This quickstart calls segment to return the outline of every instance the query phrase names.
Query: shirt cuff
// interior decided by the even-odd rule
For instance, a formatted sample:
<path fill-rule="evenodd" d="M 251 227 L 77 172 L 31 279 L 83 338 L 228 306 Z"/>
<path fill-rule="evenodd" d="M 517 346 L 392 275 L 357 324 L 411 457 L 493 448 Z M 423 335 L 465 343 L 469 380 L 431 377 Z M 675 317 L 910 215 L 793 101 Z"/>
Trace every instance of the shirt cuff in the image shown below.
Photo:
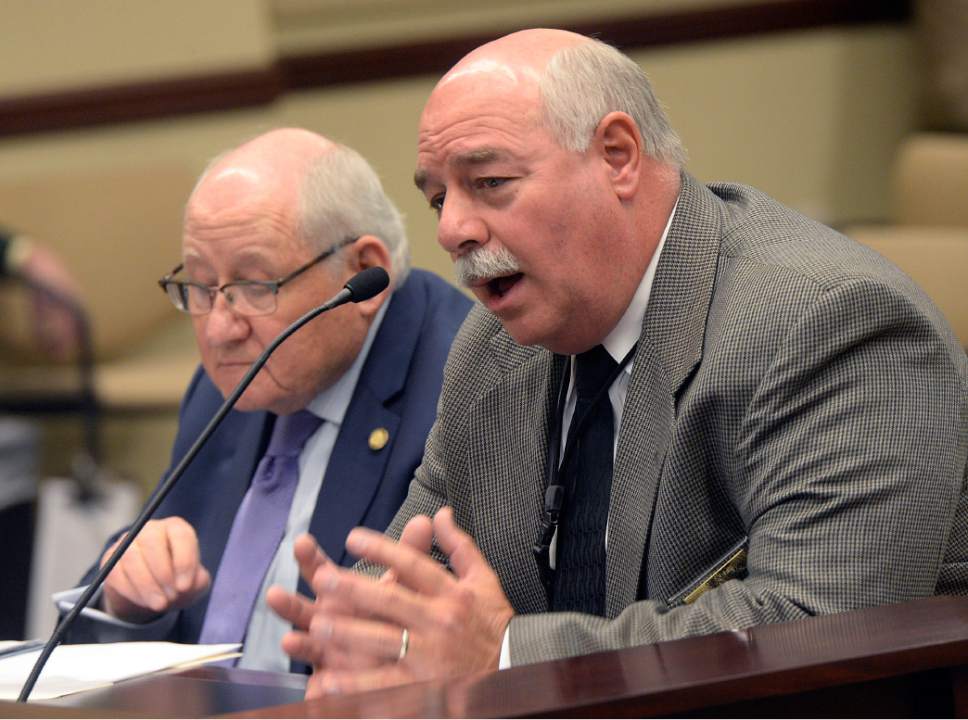
<path fill-rule="evenodd" d="M 509 639 L 510 633 L 510 624 L 509 622 L 503 637 L 500 657 L 499 662 L 499 670 L 504 670 L 511 667 L 510 648 L 510 643 Z"/>
<path fill-rule="evenodd" d="M 102 593 L 100 589 L 92 598 L 90 604 L 81 611 L 77 621 L 82 623 L 95 635 L 98 642 L 143 641 L 151 641 L 167 639 L 174 627 L 177 617 L 177 611 L 170 611 L 147 623 L 132 623 L 118 619 L 95 607 L 100 601 Z M 52 594 L 52 599 L 61 617 L 73 608 L 87 587 L 87 585 Z"/>

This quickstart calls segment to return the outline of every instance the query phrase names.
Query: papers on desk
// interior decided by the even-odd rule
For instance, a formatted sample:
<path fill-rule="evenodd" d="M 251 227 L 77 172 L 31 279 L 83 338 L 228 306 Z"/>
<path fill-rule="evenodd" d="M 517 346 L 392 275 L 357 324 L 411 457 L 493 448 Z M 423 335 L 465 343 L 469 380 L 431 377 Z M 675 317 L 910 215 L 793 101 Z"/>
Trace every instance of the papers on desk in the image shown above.
<path fill-rule="evenodd" d="M 54 650 L 31 695 L 30 700 L 50 699 L 110 685 L 119 681 L 166 670 L 182 669 L 239 656 L 240 644 L 189 645 L 164 642 L 124 642 L 120 643 L 61 645 Z M 0 700 L 15 700 L 41 650 L 36 646 L 28 650 L 19 643 L 3 643 L 0 647 Z"/>

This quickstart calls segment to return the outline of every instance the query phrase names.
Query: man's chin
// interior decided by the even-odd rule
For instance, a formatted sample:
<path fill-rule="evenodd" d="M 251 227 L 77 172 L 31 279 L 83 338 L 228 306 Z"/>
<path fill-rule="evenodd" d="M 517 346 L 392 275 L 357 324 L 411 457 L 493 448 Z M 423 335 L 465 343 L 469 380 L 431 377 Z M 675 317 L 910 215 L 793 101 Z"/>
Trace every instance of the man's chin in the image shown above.
<path fill-rule="evenodd" d="M 505 330 L 516 343 L 523 346 L 532 346 L 539 345 L 543 346 L 546 339 L 546 333 L 542 332 L 531 323 L 528 322 L 519 315 L 507 318 L 503 317 L 498 318 L 501 322 Z"/>
<path fill-rule="evenodd" d="M 239 399 L 236 403 L 233 409 L 237 411 L 246 412 L 253 412 L 262 411 L 267 409 L 265 402 L 256 397 L 247 391 Z M 227 397 L 230 392 L 235 388 L 229 388 L 228 392 L 222 391 L 223 398 Z"/>
<path fill-rule="evenodd" d="M 234 410 L 243 412 L 274 411 L 273 409 L 282 403 L 277 393 L 268 393 L 258 377 L 243 393 L 234 406 Z M 217 386 L 223 398 L 227 398 L 237 387 L 237 379 L 220 378 Z"/>
<path fill-rule="evenodd" d="M 279 415 L 291 414 L 305 408 L 318 392 L 315 388 L 304 387 L 295 381 L 289 384 L 300 387 L 285 387 L 276 381 L 267 368 L 263 368 L 256 376 L 236 403 L 234 409 L 243 412 L 255 412 L 266 411 Z M 212 379 L 224 399 L 234 392 L 248 368 L 243 368 L 240 373 L 235 366 L 219 368 Z"/>
<path fill-rule="evenodd" d="M 552 327 L 545 324 L 534 322 L 534 317 L 527 318 L 518 315 L 511 318 L 499 318 L 505 330 L 516 343 L 523 346 L 539 346 L 554 353 L 567 355 L 586 350 L 587 347 L 576 345 L 577 338 L 565 327 L 558 326 Z"/>

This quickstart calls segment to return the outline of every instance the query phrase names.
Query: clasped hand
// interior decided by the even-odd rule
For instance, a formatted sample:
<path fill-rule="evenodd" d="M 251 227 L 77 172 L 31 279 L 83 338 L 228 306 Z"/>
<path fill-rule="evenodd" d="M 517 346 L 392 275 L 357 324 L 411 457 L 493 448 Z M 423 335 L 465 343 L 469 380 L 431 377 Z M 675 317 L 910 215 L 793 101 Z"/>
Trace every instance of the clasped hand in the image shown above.
<path fill-rule="evenodd" d="M 104 586 L 104 609 L 113 616 L 129 622 L 140 623 L 147 622 L 170 610 L 187 607 L 208 590 L 211 580 L 208 570 L 201 564 L 198 540 L 193 527 L 181 517 L 170 517 L 148 522 L 108 576 Z M 102 554 L 101 565 L 105 563 L 123 539 L 122 536 Z"/>
<path fill-rule="evenodd" d="M 282 647 L 289 655 L 313 665 L 313 674 L 307 686 L 307 699 L 334 692 L 352 692 L 416 681 L 497 669 L 505 630 L 514 613 L 496 575 L 470 537 L 456 525 L 451 508 L 443 508 L 432 520 L 425 516 L 414 517 L 406 526 L 399 543 L 366 528 L 356 528 L 347 536 L 346 547 L 355 556 L 388 569 L 379 579 L 337 566 L 326 557 L 308 534 L 297 539 L 295 553 L 301 572 L 316 594 L 315 602 L 273 586 L 266 599 L 275 612 L 293 624 L 294 630 L 285 636 Z M 428 556 L 434 535 L 441 550 L 448 558 L 452 573 Z M 401 658 L 403 629 L 409 634 L 406 651 Z"/>

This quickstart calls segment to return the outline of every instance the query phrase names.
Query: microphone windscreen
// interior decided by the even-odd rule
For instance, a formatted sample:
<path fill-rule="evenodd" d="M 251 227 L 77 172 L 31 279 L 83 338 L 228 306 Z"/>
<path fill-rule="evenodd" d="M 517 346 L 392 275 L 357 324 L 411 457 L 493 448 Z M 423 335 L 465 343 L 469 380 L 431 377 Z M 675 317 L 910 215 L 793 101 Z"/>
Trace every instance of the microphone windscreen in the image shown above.
<path fill-rule="evenodd" d="M 365 269 L 357 274 L 344 285 L 350 292 L 350 302 L 360 302 L 368 299 L 383 291 L 389 285 L 389 277 L 387 273 L 382 267 L 376 266 Z"/>

